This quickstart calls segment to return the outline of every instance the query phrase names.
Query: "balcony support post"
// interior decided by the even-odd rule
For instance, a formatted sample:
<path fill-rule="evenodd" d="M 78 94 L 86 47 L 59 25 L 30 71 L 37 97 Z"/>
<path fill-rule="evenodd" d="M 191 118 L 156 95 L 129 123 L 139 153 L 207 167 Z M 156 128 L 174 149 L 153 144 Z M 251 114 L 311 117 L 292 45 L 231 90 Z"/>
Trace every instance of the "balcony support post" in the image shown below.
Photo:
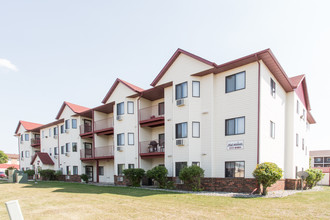
<path fill-rule="evenodd" d="M 99 183 L 99 160 L 96 160 L 96 175 L 97 183 Z"/>

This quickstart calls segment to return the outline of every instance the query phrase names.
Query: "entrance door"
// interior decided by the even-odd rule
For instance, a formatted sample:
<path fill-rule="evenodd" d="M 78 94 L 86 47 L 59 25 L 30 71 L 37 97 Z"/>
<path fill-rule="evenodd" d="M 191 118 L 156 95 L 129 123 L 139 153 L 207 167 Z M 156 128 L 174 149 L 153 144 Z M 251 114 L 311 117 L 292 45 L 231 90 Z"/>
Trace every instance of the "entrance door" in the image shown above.
<path fill-rule="evenodd" d="M 92 156 L 92 144 L 90 143 L 84 143 L 85 151 L 85 158 L 91 158 Z"/>
<path fill-rule="evenodd" d="M 93 166 L 86 166 L 85 168 L 85 172 L 88 177 L 88 181 L 93 182 Z"/>

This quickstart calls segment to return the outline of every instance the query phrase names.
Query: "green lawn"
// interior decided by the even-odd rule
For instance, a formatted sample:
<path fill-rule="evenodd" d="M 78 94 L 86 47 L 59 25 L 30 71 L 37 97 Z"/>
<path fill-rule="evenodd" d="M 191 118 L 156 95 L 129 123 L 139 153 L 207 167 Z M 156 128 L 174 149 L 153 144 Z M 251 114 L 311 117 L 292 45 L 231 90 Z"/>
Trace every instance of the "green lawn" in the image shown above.
<path fill-rule="evenodd" d="M 184 194 L 128 188 L 124 187 L 109 187 L 88 185 L 77 183 L 47 182 L 40 182 L 37 184 L 14 184 L 4 183 L 0 184 L 0 195 L 1 200 L 0 213 L 0 219 L 9 219 L 7 213 L 4 202 L 18 199 L 25 219 L 166 219 L 247 219 L 281 218 L 292 219 L 330 219 L 330 187 L 325 187 L 325 191 L 315 192 L 300 193 L 284 198 L 249 198 L 233 198 Z"/>

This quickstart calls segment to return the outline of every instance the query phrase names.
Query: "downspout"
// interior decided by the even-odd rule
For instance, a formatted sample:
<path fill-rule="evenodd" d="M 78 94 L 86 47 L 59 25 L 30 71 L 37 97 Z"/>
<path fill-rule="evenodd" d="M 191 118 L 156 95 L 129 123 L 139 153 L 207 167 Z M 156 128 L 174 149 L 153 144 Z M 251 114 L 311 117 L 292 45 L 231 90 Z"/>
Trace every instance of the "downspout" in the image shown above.
<path fill-rule="evenodd" d="M 20 134 L 19 136 L 17 135 L 16 135 L 18 142 L 18 146 L 19 160 L 19 168 L 21 171 L 21 159 L 20 144 Z"/>
<path fill-rule="evenodd" d="M 92 154 L 94 160 L 95 158 L 95 141 L 94 132 L 95 128 L 94 117 L 94 110 L 92 110 L 92 136 L 93 134 L 92 139 L 92 147 L 93 149 Z M 96 160 L 96 182 L 99 183 L 99 162 L 100 161 Z"/>
<path fill-rule="evenodd" d="M 257 164 L 259 164 L 260 160 L 259 162 L 260 152 L 260 80 L 261 76 L 260 69 L 260 64 L 257 53 L 256 56 L 255 54 L 256 60 L 258 64 L 258 118 L 257 122 L 258 120 L 257 133 Z"/>
<path fill-rule="evenodd" d="M 137 100 L 137 109 L 138 117 L 137 115 L 138 121 L 138 168 L 140 168 L 140 154 L 141 150 L 140 141 L 140 122 L 139 124 L 140 120 L 140 100 L 143 94 L 143 92 L 141 92 L 141 93 Z"/>
<path fill-rule="evenodd" d="M 60 149 L 60 143 L 59 145 L 60 140 L 59 129 L 59 125 L 55 126 L 57 127 L 57 131 L 58 141 L 58 167 L 60 170 L 60 154 L 61 156 Z"/>

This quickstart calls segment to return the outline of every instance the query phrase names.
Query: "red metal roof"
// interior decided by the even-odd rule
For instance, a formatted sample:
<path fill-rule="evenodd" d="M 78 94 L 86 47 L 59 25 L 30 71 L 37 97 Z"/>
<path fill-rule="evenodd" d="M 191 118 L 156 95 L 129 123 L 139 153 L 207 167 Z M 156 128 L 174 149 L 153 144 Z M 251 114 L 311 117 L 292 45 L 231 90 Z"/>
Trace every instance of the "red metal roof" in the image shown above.
<path fill-rule="evenodd" d="M 123 83 L 126 86 L 132 90 L 137 93 L 140 93 L 144 91 L 143 89 L 139 87 L 125 81 L 118 78 L 116 80 L 106 95 L 102 101 L 103 104 L 105 104 L 111 95 L 112 94 L 119 83 Z"/>
<path fill-rule="evenodd" d="M 21 125 L 28 131 L 30 131 L 39 127 L 43 125 L 41 124 L 30 122 L 20 120 L 16 129 L 15 134 L 17 134 L 20 124 Z"/>
<path fill-rule="evenodd" d="M 193 58 L 197 60 L 206 64 L 214 67 L 217 66 L 216 63 L 212 62 L 198 56 L 188 52 L 179 48 L 176 51 L 169 60 L 151 84 L 151 86 L 156 86 L 156 85 L 166 72 L 179 56 L 181 53 Z"/>
<path fill-rule="evenodd" d="M 10 167 L 13 167 L 17 169 L 18 170 L 19 169 L 19 165 L 15 164 L 0 164 L 0 169 L 6 169 Z"/>
<path fill-rule="evenodd" d="M 34 156 L 31 161 L 31 164 L 32 166 L 34 162 L 37 157 L 39 157 L 39 158 L 43 164 L 50 165 L 54 165 L 54 162 L 53 161 L 48 154 L 49 153 L 41 152 L 37 152 Z"/>
<path fill-rule="evenodd" d="M 56 117 L 56 119 L 60 119 L 59 118 L 61 115 L 66 105 L 67 106 L 73 111 L 73 112 L 78 114 L 88 110 L 91 108 L 89 108 L 75 104 L 73 104 L 69 102 L 64 101 Z"/>
<path fill-rule="evenodd" d="M 302 81 L 305 77 L 304 73 L 303 75 L 300 75 L 289 78 L 291 84 L 293 88 L 297 88 Z"/>
<path fill-rule="evenodd" d="M 9 157 L 7 158 L 14 159 L 18 159 L 19 157 L 19 155 L 17 154 L 5 154 Z"/>

